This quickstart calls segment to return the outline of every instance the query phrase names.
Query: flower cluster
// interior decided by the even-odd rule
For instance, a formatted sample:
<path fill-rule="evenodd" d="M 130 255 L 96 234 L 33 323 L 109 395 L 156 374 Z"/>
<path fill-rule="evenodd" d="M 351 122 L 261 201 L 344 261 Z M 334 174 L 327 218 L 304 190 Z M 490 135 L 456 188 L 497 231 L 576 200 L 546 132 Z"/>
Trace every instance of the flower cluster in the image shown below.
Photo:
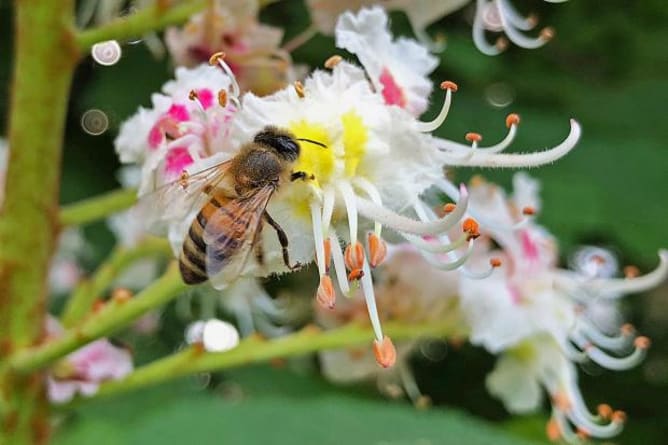
<path fill-rule="evenodd" d="M 428 103 L 431 84 L 427 76 L 435 66 L 434 59 L 415 41 L 391 38 L 384 10 L 376 8 L 341 15 L 335 30 L 338 45 L 354 53 L 363 65 L 359 66 L 333 55 L 326 63 L 327 71 L 316 70 L 305 80 L 263 98 L 249 92 L 239 98 L 239 86 L 229 66 L 219 54 L 211 59 L 223 72 L 209 66 L 177 70 L 176 80 L 163 86 L 163 94 L 153 95 L 153 109 L 141 110 L 123 125 L 115 144 L 122 162 L 138 163 L 142 169 L 140 194 L 145 194 L 163 184 L 179 179 L 185 181 L 194 173 L 233 157 L 239 148 L 268 126 L 285 129 L 301 141 L 299 155 L 292 168 L 301 180 L 283 183 L 270 201 L 267 210 L 288 236 L 290 257 L 301 264 L 316 263 L 320 281 L 315 297 L 325 307 L 334 308 L 335 292 L 330 273 L 334 270 L 340 291 L 345 295 L 360 284 L 375 334 L 375 350 L 379 364 L 390 366 L 397 355 L 391 342 L 383 333 L 376 306 L 371 270 L 383 262 L 388 249 L 380 234 L 385 226 L 429 256 L 434 267 L 446 270 L 460 268 L 472 253 L 474 239 L 479 235 L 477 221 L 465 217 L 469 199 L 466 187 L 453 185 L 443 175 L 443 168 L 458 166 L 528 167 L 551 162 L 571 150 L 579 138 L 580 126 L 573 120 L 568 138 L 552 149 L 530 154 L 500 154 L 514 140 L 520 118 L 513 114 L 507 118 L 508 135 L 492 147 L 479 147 L 480 135 L 470 132 L 466 137 L 469 145 L 435 137 L 430 133 L 443 124 L 457 87 L 452 81 L 440 83 L 446 99 L 436 119 L 426 122 L 417 119 Z M 167 227 L 174 250 L 178 254 L 188 227 L 198 209 L 184 203 L 183 196 L 174 195 L 152 207 L 146 221 L 159 221 Z M 279 242 L 271 231 L 262 231 L 263 263 L 249 261 L 241 274 L 260 276 L 288 271 Z M 432 187 L 442 191 L 457 201 L 443 218 L 433 213 L 422 194 Z M 209 278 L 215 287 L 226 287 L 234 278 L 223 272 Z M 473 276 L 487 276 L 492 268 L 468 272 Z M 410 47 L 412 57 L 395 57 Z M 451 241 L 452 231 L 460 233 Z"/>

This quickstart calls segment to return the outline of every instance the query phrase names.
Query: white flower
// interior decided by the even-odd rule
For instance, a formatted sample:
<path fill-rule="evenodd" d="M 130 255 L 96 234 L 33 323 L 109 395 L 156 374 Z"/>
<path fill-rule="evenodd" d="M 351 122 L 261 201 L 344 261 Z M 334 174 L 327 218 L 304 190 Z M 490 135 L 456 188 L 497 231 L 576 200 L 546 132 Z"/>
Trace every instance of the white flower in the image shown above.
<path fill-rule="evenodd" d="M 400 106 L 417 117 L 427 109 L 432 84 L 427 76 L 435 69 L 438 63 L 437 59 L 429 54 L 427 49 L 412 39 L 400 38 L 394 41 L 389 31 L 387 14 L 379 7 L 368 9 L 362 9 L 356 14 L 346 12 L 339 17 L 335 31 L 337 46 L 349 51 L 357 56 L 368 75 L 376 91 L 380 92 L 387 104 Z"/>
<path fill-rule="evenodd" d="M 526 33 L 534 29 L 538 23 L 537 18 L 533 15 L 526 17 L 521 16 L 512 5 L 509 0 L 476 0 L 476 10 L 473 27 L 473 40 L 480 51 L 488 55 L 496 55 L 505 50 L 509 44 L 504 37 L 499 37 L 494 44 L 490 44 L 485 35 L 486 31 L 499 33 L 503 33 L 513 43 L 523 48 L 532 49 L 542 46 L 553 37 L 554 31 L 550 28 L 543 28 L 536 37 L 530 37 Z M 544 0 L 551 3 L 559 3 L 567 0 Z"/>
<path fill-rule="evenodd" d="M 525 176 L 515 177 L 515 194 L 510 200 L 499 187 L 477 180 L 471 190 L 469 210 L 479 216 L 482 236 L 490 238 L 500 247 L 500 251 L 491 251 L 488 242 L 485 251 L 476 253 L 472 262 L 488 260 L 492 256 L 503 260 L 504 268 L 483 280 L 474 280 L 461 273 L 459 288 L 462 312 L 470 326 L 470 340 L 493 353 L 506 352 L 487 381 L 490 391 L 502 399 L 511 412 L 535 411 L 540 405 L 543 386 L 553 401 L 553 418 L 548 430 L 550 436 L 559 436 L 571 441 L 578 438 L 573 428 L 592 436 L 606 438 L 618 433 L 623 423 L 622 415 L 613 415 L 609 407 L 604 410 L 609 414 L 596 416 L 589 412 L 577 387 L 577 375 L 574 364 L 592 361 L 605 368 L 615 370 L 629 369 L 639 363 L 645 356 L 650 341 L 645 337 L 636 337 L 632 326 L 620 324 L 618 312 L 613 302 L 625 294 L 643 291 L 658 285 L 668 274 L 668 252 L 661 250 L 659 267 L 645 276 L 621 279 L 611 277 L 614 271 L 604 263 L 612 258 L 608 251 L 587 249 L 576 256 L 578 269 L 574 271 L 559 269 L 557 265 L 558 254 L 553 238 L 530 219 L 539 205 L 537 196 L 538 184 Z M 612 259 L 612 268 L 616 270 L 616 260 Z M 498 217 L 496 221 L 490 220 L 492 214 Z"/>
<path fill-rule="evenodd" d="M 239 334 L 235 327 L 229 323 L 216 319 L 211 319 L 207 321 L 197 321 L 188 326 L 185 333 L 186 342 L 189 344 L 201 344 L 205 351 L 210 352 L 223 352 L 235 348 L 239 343 Z"/>

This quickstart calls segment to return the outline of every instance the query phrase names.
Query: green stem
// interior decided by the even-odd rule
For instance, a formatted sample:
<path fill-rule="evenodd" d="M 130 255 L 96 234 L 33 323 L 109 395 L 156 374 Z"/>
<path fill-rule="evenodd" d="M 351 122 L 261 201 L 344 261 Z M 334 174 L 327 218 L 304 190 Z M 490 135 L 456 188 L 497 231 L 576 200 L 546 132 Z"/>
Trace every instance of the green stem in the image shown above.
<path fill-rule="evenodd" d="M 369 327 L 351 324 L 334 330 L 322 331 L 311 326 L 291 335 L 268 341 L 256 336 L 245 339 L 234 349 L 221 353 L 205 353 L 198 346 L 189 348 L 140 368 L 122 380 L 107 382 L 101 385 L 95 397 L 103 397 L 123 393 L 191 374 L 216 371 L 248 364 L 331 349 L 347 348 L 365 345 L 370 347 L 374 333 Z M 388 323 L 384 325 L 384 331 L 395 341 L 414 339 L 423 337 L 440 338 L 459 334 L 454 319 L 446 320 L 437 323 L 417 325 L 408 325 Z"/>
<path fill-rule="evenodd" d="M 57 216 L 61 152 L 70 83 L 79 54 L 74 41 L 73 0 L 44 1 L 16 1 L 14 6 L 15 54 L 11 88 L 11 112 L 9 122 L 9 161 L 5 179 L 5 198 L 0 214 L 0 356 L 4 357 L 37 342 L 42 334 L 47 290 L 46 278 L 59 227 Z M 48 407 L 45 401 L 43 381 L 38 375 L 20 376 L 5 366 L 3 359 L 0 363 L 0 443 L 17 445 L 45 443 L 49 435 Z"/>
<path fill-rule="evenodd" d="M 90 342 L 119 330 L 149 311 L 162 305 L 174 298 L 188 287 L 182 281 L 178 270 L 173 263 L 163 276 L 129 301 L 118 301 L 112 300 L 97 312 L 93 314 L 76 327 L 66 331 L 58 338 L 35 347 L 21 350 L 9 358 L 8 363 L 13 370 L 20 373 L 29 373 L 44 367 L 59 358 Z"/>
<path fill-rule="evenodd" d="M 127 40 L 139 38 L 148 32 L 160 30 L 168 26 L 181 24 L 186 21 L 194 14 L 206 7 L 206 0 L 195 0 L 174 2 L 175 6 L 166 5 L 169 1 L 159 0 L 153 5 L 140 10 L 128 16 L 114 20 L 98 27 L 79 32 L 76 38 L 77 44 L 82 52 L 86 52 L 96 43 L 109 40 Z"/>
<path fill-rule="evenodd" d="M 83 319 L 85 315 L 89 313 L 95 302 L 120 274 L 137 260 L 151 256 L 160 256 L 169 257 L 173 254 L 168 243 L 165 239 L 149 238 L 144 240 L 135 247 L 130 249 L 118 245 L 110 255 L 109 259 L 102 264 L 91 278 L 82 281 L 68 300 L 61 320 L 63 325 L 68 328 Z"/>
<path fill-rule="evenodd" d="M 137 200 L 135 189 L 119 189 L 78 202 L 64 206 L 60 209 L 60 223 L 65 226 L 70 225 L 79 225 L 89 223 L 103 218 L 109 215 L 126 209 L 132 206 Z"/>

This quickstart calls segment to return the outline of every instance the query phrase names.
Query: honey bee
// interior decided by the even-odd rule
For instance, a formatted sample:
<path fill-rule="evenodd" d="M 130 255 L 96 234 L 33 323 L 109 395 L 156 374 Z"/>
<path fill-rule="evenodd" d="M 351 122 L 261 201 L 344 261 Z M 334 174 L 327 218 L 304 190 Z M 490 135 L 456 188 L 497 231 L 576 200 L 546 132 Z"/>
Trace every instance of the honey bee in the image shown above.
<path fill-rule="evenodd" d="M 299 141 L 305 141 L 326 148 L 325 144 L 307 139 L 298 139 L 286 130 L 268 126 L 254 136 L 252 141 L 242 146 L 239 151 L 232 159 L 191 175 L 184 172 L 180 179 L 164 186 L 149 195 L 144 205 L 155 205 L 155 196 L 169 200 L 174 206 L 173 196 L 184 200 L 177 204 L 181 209 L 194 209 L 197 204 L 201 208 L 190 225 L 179 258 L 179 268 L 183 281 L 187 284 L 199 284 L 222 272 L 225 282 L 230 282 L 240 274 L 252 251 L 258 253 L 258 261 L 262 261 L 259 240 L 265 221 L 276 231 L 282 250 L 283 261 L 292 271 L 302 265 L 289 262 L 288 238 L 281 226 L 270 216 L 266 209 L 271 197 L 285 182 L 312 178 L 304 172 L 294 172 L 292 168 L 300 153 Z"/>

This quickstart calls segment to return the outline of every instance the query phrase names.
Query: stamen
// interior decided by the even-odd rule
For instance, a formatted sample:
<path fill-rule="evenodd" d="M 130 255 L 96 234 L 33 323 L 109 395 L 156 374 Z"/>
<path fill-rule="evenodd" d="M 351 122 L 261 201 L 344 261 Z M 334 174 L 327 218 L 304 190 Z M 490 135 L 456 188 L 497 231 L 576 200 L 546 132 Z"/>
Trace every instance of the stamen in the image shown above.
<path fill-rule="evenodd" d="M 365 258 L 363 247 L 360 242 L 355 242 L 355 244 L 349 244 L 346 248 L 344 254 L 345 263 L 348 270 L 352 271 L 357 269 L 361 269 Z"/>
<path fill-rule="evenodd" d="M 443 206 L 443 212 L 444 214 L 448 214 L 455 210 L 456 206 L 456 205 L 452 203 L 448 203 Z"/>
<path fill-rule="evenodd" d="M 574 119 L 570 119 L 570 124 L 571 128 L 568 136 L 558 145 L 550 149 L 539 152 L 519 154 L 509 154 L 487 153 L 483 150 L 477 150 L 474 156 L 459 159 L 455 157 L 448 162 L 452 166 L 500 167 L 507 168 L 521 168 L 538 166 L 552 162 L 562 157 L 575 147 L 581 134 L 581 127 Z"/>
<path fill-rule="evenodd" d="M 196 102 L 198 106 L 198 110 L 205 116 L 206 116 L 206 111 L 199 97 L 199 94 L 194 90 L 190 90 L 188 97 L 190 101 Z"/>
<path fill-rule="evenodd" d="M 388 368 L 393 366 L 395 364 L 397 356 L 396 350 L 390 338 L 385 335 L 382 340 L 374 340 L 373 347 L 374 354 L 376 359 L 377 363 L 384 368 Z"/>
<path fill-rule="evenodd" d="M 502 263 L 502 261 L 500 258 L 494 257 L 492 258 L 491 258 L 489 262 L 491 267 L 494 268 L 496 268 L 501 267 Z"/>
<path fill-rule="evenodd" d="M 534 207 L 530 206 L 525 206 L 522 210 L 522 214 L 526 216 L 532 216 L 536 214 L 536 210 Z"/>
<path fill-rule="evenodd" d="M 368 234 L 368 240 L 369 262 L 371 267 L 374 268 L 381 264 L 385 260 L 387 253 L 387 245 L 385 241 L 374 233 L 373 232 Z"/>
<path fill-rule="evenodd" d="M 599 415 L 601 419 L 606 420 L 610 419 L 613 413 L 613 411 L 609 404 L 599 404 L 597 408 L 598 415 Z"/>
<path fill-rule="evenodd" d="M 478 133 L 472 132 L 470 132 L 465 135 L 465 139 L 473 144 L 476 144 L 482 140 L 482 136 Z"/>
<path fill-rule="evenodd" d="M 223 108 L 227 107 L 228 99 L 228 95 L 226 90 L 224 89 L 219 90 L 219 91 L 217 96 L 219 105 Z"/>
<path fill-rule="evenodd" d="M 428 252 L 436 254 L 442 254 L 450 252 L 464 246 L 467 242 L 468 235 L 464 234 L 458 238 L 455 242 L 443 242 L 440 240 L 426 240 L 418 236 L 407 234 L 401 234 L 405 239 L 419 249 Z"/>
<path fill-rule="evenodd" d="M 645 337 L 639 337 L 635 340 L 644 339 L 634 343 L 635 347 L 632 353 L 625 357 L 614 357 L 607 354 L 599 348 L 592 346 L 586 348 L 585 352 L 590 359 L 601 366 L 611 370 L 627 370 L 637 365 L 645 358 L 647 350 L 649 346 L 649 340 Z"/>
<path fill-rule="evenodd" d="M 629 265 L 629 266 L 624 267 L 623 271 L 625 278 L 629 279 L 638 277 L 640 275 L 640 271 L 637 267 L 633 265 Z"/>
<path fill-rule="evenodd" d="M 338 185 L 345 204 L 347 214 L 350 237 L 350 244 L 355 245 L 357 242 L 357 213 L 358 211 L 356 201 L 362 199 L 356 196 L 350 184 L 342 180 Z"/>
<path fill-rule="evenodd" d="M 355 177 L 355 185 L 362 189 L 371 200 L 378 205 L 382 207 L 382 199 L 377 189 L 371 182 L 364 178 L 360 177 Z M 382 229 L 382 225 L 379 221 L 374 221 L 374 233 L 380 238 Z"/>
<path fill-rule="evenodd" d="M 602 297 L 607 298 L 617 298 L 622 295 L 626 294 L 643 292 L 657 286 L 664 281 L 668 273 L 668 250 L 661 250 L 659 253 L 660 263 L 652 272 L 635 278 L 615 279 L 597 279 L 589 281 L 584 285 L 588 290 L 596 293 Z"/>
<path fill-rule="evenodd" d="M 546 435 L 550 441 L 554 442 L 558 441 L 561 437 L 561 431 L 558 423 L 555 419 L 551 418 L 547 423 L 546 428 Z"/>
<path fill-rule="evenodd" d="M 422 251 L 420 253 L 427 262 L 432 266 L 438 269 L 447 271 L 454 270 L 462 266 L 468 259 L 472 253 L 474 244 L 473 240 L 470 240 L 466 251 L 463 255 L 458 258 L 453 259 L 451 262 L 446 262 L 436 257 L 432 254 Z M 475 273 L 472 273 L 471 278 L 475 278 Z M 487 271 L 483 275 L 489 276 Z"/>
<path fill-rule="evenodd" d="M 320 276 L 320 282 L 316 294 L 316 298 L 321 307 L 329 309 L 333 309 L 335 305 L 335 293 L 333 285 L 331 278 L 327 275 Z"/>
<path fill-rule="evenodd" d="M 324 240 L 324 248 L 325 268 L 326 272 L 329 273 L 331 262 L 331 240 L 332 239 L 328 238 Z"/>
<path fill-rule="evenodd" d="M 224 60 L 225 56 L 225 52 L 217 52 L 212 55 L 209 60 L 209 64 L 213 66 L 218 65 L 221 67 L 225 74 L 229 77 L 231 84 L 231 90 L 230 92 L 232 97 L 230 99 L 234 102 L 237 107 L 239 107 L 238 98 L 240 94 L 240 89 L 235 76 L 228 64 Z"/>
<path fill-rule="evenodd" d="M 579 331 L 592 342 L 603 348 L 614 351 L 621 351 L 628 347 L 630 343 L 631 334 L 626 333 L 622 330 L 618 336 L 609 336 L 602 333 L 592 324 L 587 320 L 580 318 L 577 325 L 578 330 L 574 331 L 572 335 L 577 336 Z"/>
<path fill-rule="evenodd" d="M 483 53 L 490 56 L 494 56 L 499 54 L 505 49 L 507 45 L 503 46 L 498 44 L 502 38 L 499 38 L 496 45 L 490 45 L 487 40 L 485 34 L 485 21 L 484 17 L 486 5 L 485 0 L 477 0 L 476 9 L 473 26 L 473 38 L 475 46 Z"/>
<path fill-rule="evenodd" d="M 321 214 L 321 209 L 317 202 L 311 200 L 310 206 L 314 239 L 316 256 L 316 261 L 318 268 L 319 274 L 321 278 L 326 275 L 325 256 Z"/>
<path fill-rule="evenodd" d="M 341 248 L 338 238 L 333 231 L 329 236 L 330 245 L 333 249 L 332 252 L 332 256 L 338 284 L 341 291 L 346 297 L 350 297 L 350 288 L 347 280 L 346 271 L 343 254 Z"/>
<path fill-rule="evenodd" d="M 547 41 L 542 36 L 542 31 L 540 36 L 536 38 L 531 38 L 520 32 L 525 30 L 520 27 L 517 27 L 515 23 L 509 23 L 510 21 L 515 22 L 512 8 L 503 1 L 497 1 L 497 4 L 499 12 L 499 17 L 504 31 L 510 40 L 517 45 L 529 49 L 534 49 L 544 45 Z"/>
<path fill-rule="evenodd" d="M 328 187 L 323 193 L 322 215 L 323 223 L 323 232 L 326 237 L 329 232 L 335 203 L 335 193 L 333 189 Z"/>
<path fill-rule="evenodd" d="M 298 80 L 295 80 L 293 84 L 294 89 L 300 99 L 305 97 L 305 91 L 304 86 L 302 82 Z"/>
<path fill-rule="evenodd" d="M 362 269 L 358 268 L 359 269 L 353 269 L 348 275 L 348 281 L 351 282 L 357 281 L 361 279 L 363 277 L 364 273 Z"/>
<path fill-rule="evenodd" d="M 426 133 L 434 131 L 443 124 L 448 114 L 452 99 L 452 93 L 457 91 L 458 87 L 454 82 L 449 81 L 445 81 L 440 84 L 440 88 L 446 91 L 444 102 L 440 112 L 435 119 L 429 122 L 417 122 L 417 130 Z"/>
<path fill-rule="evenodd" d="M 438 235 L 447 231 L 455 225 L 464 215 L 468 206 L 468 193 L 464 185 L 460 185 L 460 198 L 455 210 L 448 215 L 438 220 L 426 222 L 417 221 L 394 212 L 358 196 L 356 197 L 357 209 L 361 215 L 371 220 L 380 222 L 396 231 L 425 236 L 433 236 Z"/>
<path fill-rule="evenodd" d="M 368 264 L 365 259 L 362 269 L 363 275 L 360 281 L 361 281 L 362 292 L 364 296 L 368 313 L 377 341 L 382 343 L 384 338 L 385 338 L 383 334 L 376 304 L 374 291 L 371 273 Z"/>
<path fill-rule="evenodd" d="M 479 228 L 479 224 L 472 218 L 468 218 L 463 221 L 462 225 L 462 229 L 467 235 L 467 241 L 469 241 L 478 238 L 480 235 Z"/>
<path fill-rule="evenodd" d="M 332 69 L 337 65 L 343 60 L 341 56 L 337 55 L 332 55 L 326 60 L 324 64 L 325 68 L 330 69 Z"/>
<path fill-rule="evenodd" d="M 520 119 L 519 115 L 515 113 L 510 113 L 506 118 L 506 127 L 510 129 L 512 126 L 516 126 L 520 124 Z"/>

